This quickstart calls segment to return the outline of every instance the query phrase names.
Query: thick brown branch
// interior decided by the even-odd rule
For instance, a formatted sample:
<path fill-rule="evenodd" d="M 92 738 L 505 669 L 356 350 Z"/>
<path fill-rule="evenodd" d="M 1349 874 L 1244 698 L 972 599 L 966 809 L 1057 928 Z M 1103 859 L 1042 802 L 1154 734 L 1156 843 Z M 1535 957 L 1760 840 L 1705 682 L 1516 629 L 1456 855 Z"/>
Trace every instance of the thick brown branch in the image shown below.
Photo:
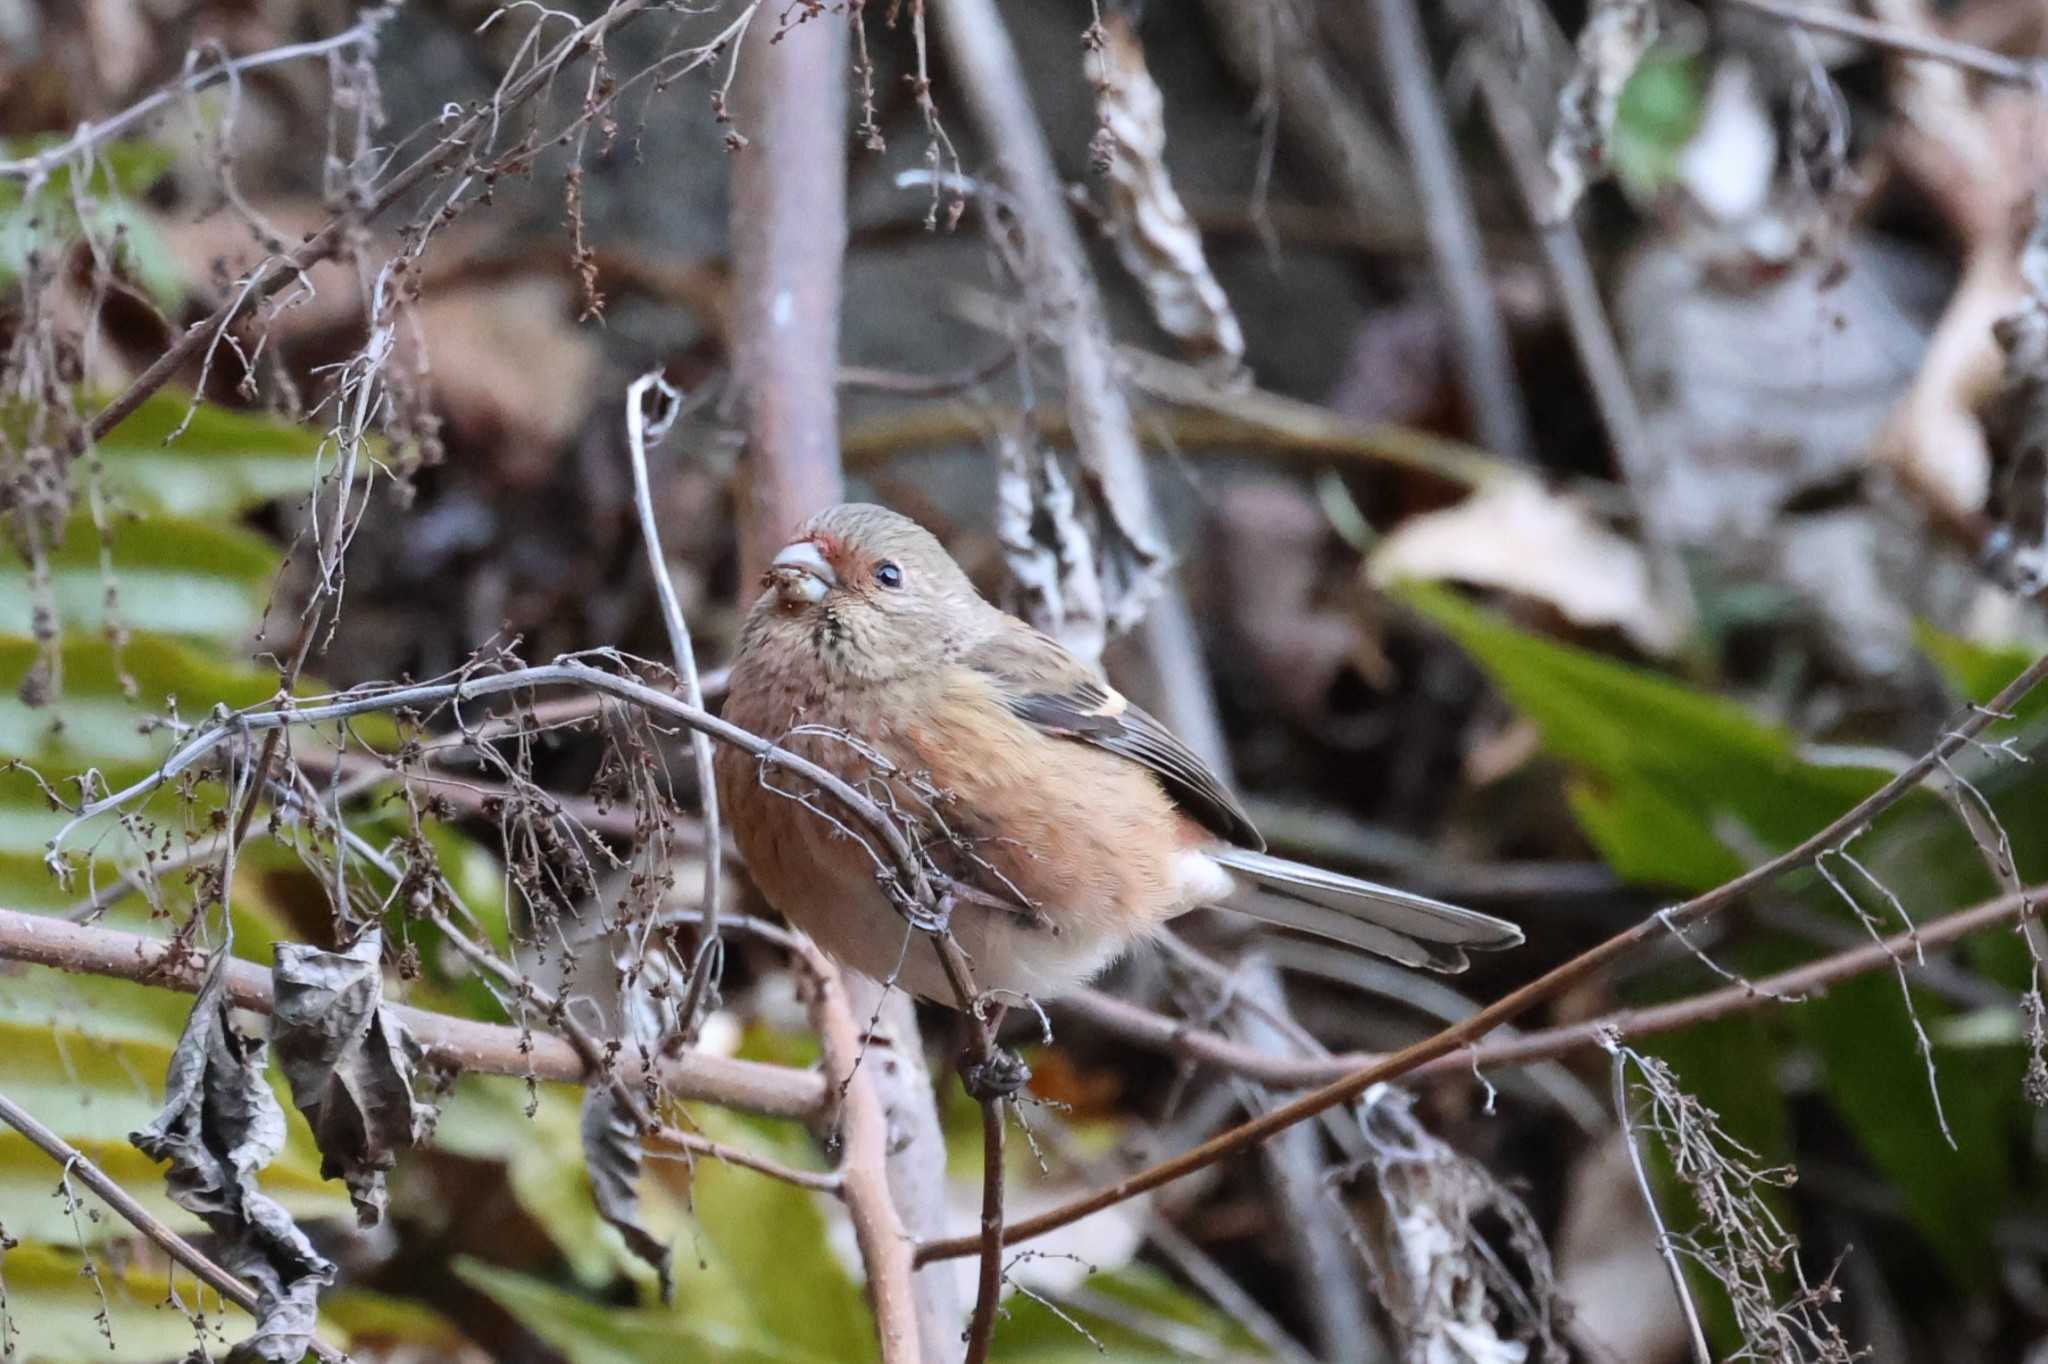
<path fill-rule="evenodd" d="M 844 84 L 848 44 L 845 24 L 826 20 L 778 33 L 775 6 L 751 28 L 741 51 L 736 100 L 739 134 L 748 140 L 734 162 L 731 217 L 733 249 L 733 380 L 742 405 L 747 447 L 738 470 L 741 591 L 750 592 L 768 561 L 803 517 L 841 500 L 843 492 L 838 449 L 836 380 L 845 242 L 846 142 Z"/>
<path fill-rule="evenodd" d="M 105 927 L 80 925 L 9 909 L 0 909 L 0 959 L 128 980 L 189 993 L 197 992 L 206 967 L 205 958 L 177 952 L 167 942 Z M 526 1077 L 581 1085 L 597 1078 L 568 1040 L 550 1033 L 470 1021 L 398 1005 L 396 1012 L 437 1064 L 479 1073 Z M 693 1052 L 662 1060 L 656 1073 L 663 1090 L 681 1099 L 709 1102 L 768 1116 L 811 1120 L 827 1107 L 822 1077 L 805 1071 Z M 227 994 L 236 1006 L 267 1014 L 272 1009 L 272 972 L 254 963 L 231 959 L 226 965 Z M 630 1076 L 635 1062 L 623 1054 L 615 1064 Z"/>
<path fill-rule="evenodd" d="M 923 1357 L 912 1258 L 913 1245 L 894 1200 L 887 1175 L 890 1124 L 871 1077 L 862 1068 L 863 1051 L 839 969 L 805 941 L 814 992 L 810 1013 L 822 1047 L 825 1076 L 839 1099 L 839 1129 L 842 1146 L 841 1187 L 867 1273 L 884 1364 L 911 1364 Z"/>

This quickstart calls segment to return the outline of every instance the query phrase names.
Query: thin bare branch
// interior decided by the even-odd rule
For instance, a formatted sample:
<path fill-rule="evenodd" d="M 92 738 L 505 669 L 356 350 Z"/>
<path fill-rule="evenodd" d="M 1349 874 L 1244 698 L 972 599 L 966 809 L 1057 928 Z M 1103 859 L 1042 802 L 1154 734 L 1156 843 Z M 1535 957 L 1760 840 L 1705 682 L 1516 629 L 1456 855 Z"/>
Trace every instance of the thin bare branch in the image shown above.
<path fill-rule="evenodd" d="M 1712 1364 L 1713 1356 L 1675 1243 L 1667 1229 L 1638 1144 L 1628 1096 L 1627 1066 L 1635 1054 L 1610 1037 L 1608 1048 L 1612 1054 L 1611 1085 L 1615 1115 L 1636 1186 L 1656 1232 L 1657 1249 L 1682 1310 L 1695 1364 Z"/>
<path fill-rule="evenodd" d="M 82 124 L 71 137 L 32 156 L 0 160 L 0 178 L 14 178 L 37 183 L 70 159 L 89 152 L 177 101 L 186 100 L 221 83 L 236 80 L 250 71 L 340 52 L 356 46 L 374 44 L 379 30 L 397 11 L 396 3 L 385 3 L 368 10 L 356 24 L 327 38 L 277 47 L 235 58 L 225 58 L 210 66 L 189 71 L 175 81 L 100 122 Z"/>
<path fill-rule="evenodd" d="M 880 1341 L 883 1364 L 913 1364 L 925 1357 L 914 1285 L 913 1242 L 904 1227 L 887 1178 L 889 1134 L 887 1117 L 872 1080 L 861 1068 L 862 1048 L 839 969 L 805 940 L 814 992 L 810 1012 L 822 1047 L 825 1076 L 839 1100 L 842 1189 L 864 1263 Z"/>
<path fill-rule="evenodd" d="M 654 0 L 615 0 L 601 15 L 562 38 L 546 55 L 500 91 L 497 98 L 446 130 L 429 150 L 386 180 L 360 212 L 333 220 L 287 254 L 259 268 L 213 313 L 190 326 L 131 383 L 90 418 L 81 431 L 81 440 L 100 440 L 256 305 L 301 279 L 309 268 L 346 250 L 352 224 L 377 216 L 438 171 L 474 154 L 480 138 L 513 110 L 546 89 L 565 64 L 599 46 L 612 31 Z"/>
<path fill-rule="evenodd" d="M 2030 87 L 2039 86 L 2048 70 L 2048 62 L 2008 57 L 1977 46 L 1929 34 L 1920 33 L 1835 8 L 1794 3 L 1783 0 L 1724 0 L 1725 4 L 1811 30 L 1847 38 L 1908 57 L 1943 62 L 2001 82 Z"/>
<path fill-rule="evenodd" d="M 1534 458 L 1534 449 L 1505 327 L 1492 289 L 1475 214 L 1445 119 L 1445 104 L 1433 75 L 1432 61 L 1413 0 L 1372 0 L 1378 51 L 1396 125 L 1406 149 L 1449 322 L 1463 387 L 1481 441 L 1500 457 L 1526 462 Z"/>
<path fill-rule="evenodd" d="M 646 397 L 650 389 L 660 392 L 666 405 L 651 439 L 658 443 L 672 422 L 681 396 L 655 372 L 636 379 L 627 391 L 626 420 L 640 528 L 678 675 L 683 682 L 685 701 L 701 710 L 705 702 L 692 639 L 661 546 L 647 467 Z M 687 1041 L 696 1026 L 697 1013 L 720 969 L 723 958 L 719 941 L 719 901 L 723 871 L 720 827 L 711 741 L 702 731 L 692 733 L 692 745 L 704 831 L 704 865 L 699 954 L 679 1014 L 677 1045 Z"/>
<path fill-rule="evenodd" d="M 147 1238 L 227 1299 L 254 1316 L 259 1308 L 255 1293 L 141 1205 L 88 1158 L 4 1094 L 0 1092 L 0 1120 L 62 1166 L 67 1177 L 75 1177 Z M 351 1358 L 347 1353 L 316 1339 L 310 1342 L 311 1351 L 326 1364 L 341 1364 Z"/>

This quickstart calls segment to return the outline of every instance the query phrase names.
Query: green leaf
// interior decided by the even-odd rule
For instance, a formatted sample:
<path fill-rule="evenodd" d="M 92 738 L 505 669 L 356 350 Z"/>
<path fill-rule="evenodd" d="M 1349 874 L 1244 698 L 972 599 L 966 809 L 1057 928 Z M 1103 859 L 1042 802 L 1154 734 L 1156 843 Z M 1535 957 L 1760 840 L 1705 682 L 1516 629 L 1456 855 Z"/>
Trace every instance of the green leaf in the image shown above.
<path fill-rule="evenodd" d="M 107 537 L 111 573 L 102 565 L 100 538 L 88 517 L 74 517 L 60 545 L 48 552 L 46 564 L 58 617 L 68 631 L 103 634 L 110 626 L 143 624 L 160 634 L 208 637 L 225 642 L 239 641 L 260 625 L 269 581 L 279 557 L 267 540 L 234 527 L 167 516 L 120 520 Z M 0 544 L 0 634 L 28 635 L 33 627 L 30 566 L 11 545 Z M 119 595 L 110 608 L 109 589 Z"/>
<path fill-rule="evenodd" d="M 111 1257 L 93 1255 L 93 1278 L 86 1275 L 87 1259 L 72 1249 L 27 1244 L 0 1254 L 0 1285 L 4 1285 L 6 1326 L 0 1326 L 0 1341 L 13 1329 L 8 1364 L 76 1364 L 84 1359 L 115 1364 L 154 1364 L 188 1357 L 203 1346 L 206 1358 L 219 1359 L 253 1325 L 249 1318 L 181 1268 L 170 1278 L 131 1267 L 118 1268 Z M 323 1310 L 319 1327 L 320 1338 L 331 1341 L 343 1338 Z M 203 1313 L 203 1327 L 193 1324 Z"/>
<path fill-rule="evenodd" d="M 1876 1168 L 1900 1193 L 1912 1222 L 1937 1252 L 1957 1287 L 1981 1285 L 1995 1278 L 1997 1254 L 1991 1238 L 1993 1210 L 2008 1206 L 2015 1195 L 2015 1173 L 2011 1159 L 2031 1121 L 2031 1109 L 2019 1100 L 2025 1059 L 2021 1048 L 1940 1049 L 1935 1053 L 1942 1109 L 1957 1145 L 1952 1149 L 1942 1135 L 1916 1043 L 1895 978 L 1888 971 L 1839 984 L 1791 1014 L 1820 1053 L 1824 1087 Z M 1934 997 L 1915 991 L 1913 1006 L 1932 1030 L 1948 1010 Z"/>
<path fill-rule="evenodd" d="M 475 1348 L 461 1330 L 440 1313 L 419 1302 L 359 1288 L 340 1288 L 322 1297 L 321 1314 L 345 1335 L 352 1348 L 376 1347 L 372 1357 L 386 1358 L 424 1351 L 426 1358 L 453 1358 Z M 409 1352 L 393 1351 L 392 1346 L 412 1347 Z"/>
<path fill-rule="evenodd" d="M 0 1208 L 7 1209 L 0 1221 L 18 1239 L 60 1246 L 73 1245 L 81 1232 L 89 1245 L 134 1233 L 123 1220 L 74 1178 L 70 1185 L 79 1210 L 76 1225 L 61 1192 L 61 1169 L 48 1155 L 14 1132 L 0 1131 Z M 163 1169 L 124 1140 L 66 1138 L 160 1221 L 186 1235 L 203 1235 L 207 1230 L 197 1216 L 173 1204 L 165 1192 Z M 341 1187 L 319 1180 L 317 1170 L 281 1163 L 262 1174 L 262 1187 L 295 1217 L 336 1220 L 350 1215 L 350 1205 Z"/>
<path fill-rule="evenodd" d="M 164 144 L 140 138 L 98 143 L 93 150 L 86 179 L 81 183 L 77 177 L 83 158 L 73 157 L 55 163 L 38 185 L 36 206 L 54 208 L 72 202 L 75 190 L 88 195 L 141 195 L 174 166 L 174 153 Z M 0 159 L 26 160 L 69 142 L 71 135 L 54 133 L 0 139 Z M 0 209 L 11 209 L 24 205 L 25 181 L 0 177 Z"/>
<path fill-rule="evenodd" d="M 1149 1266 L 1133 1265 L 1088 1276 L 1083 1293 L 1052 1307 L 1019 1294 L 1008 1299 L 998 1317 L 990 1357 L 999 1364 L 1099 1364 L 1106 1359 L 1123 1364 L 1183 1364 L 1191 1357 L 1251 1359 L 1268 1357 L 1253 1337 L 1225 1314 Z M 1203 1354 L 1192 1354 L 1183 1341 L 1190 1334 L 1204 1338 L 1214 1347 Z M 1075 1328 L 1076 1321 L 1101 1343 L 1101 1350 Z M 1141 1329 L 1149 1320 L 1154 1329 Z"/>
<path fill-rule="evenodd" d="M 71 158 L 52 166 L 29 199 L 23 181 L 0 178 L 0 282 L 11 281 L 24 270 L 31 252 L 40 251 L 47 262 L 71 242 L 88 237 L 122 274 L 138 283 L 163 307 L 174 307 L 184 296 L 185 274 L 150 216 L 132 201 L 171 168 L 173 157 L 167 148 L 147 141 L 123 141 L 96 146 L 84 180 L 79 179 L 82 158 Z M 10 159 L 32 156 L 67 139 L 54 136 L 30 139 L 8 139 L 1 154 Z"/>
<path fill-rule="evenodd" d="M 333 464 L 325 432 L 259 412 L 237 411 L 202 402 L 190 394 L 167 390 L 151 395 L 93 446 L 94 459 L 74 464 L 74 478 L 94 476 L 120 509 L 226 522 L 277 499 L 305 499 Z M 0 403 L 0 433 L 17 447 L 30 445 L 46 414 L 38 407 L 17 400 Z M 373 438 L 367 448 L 373 461 L 385 446 Z"/>
<path fill-rule="evenodd" d="M 1614 126 L 1608 141 L 1607 156 L 1624 188 L 1635 198 L 1649 198 L 1674 179 L 1682 150 L 1697 128 L 1704 108 L 1704 90 L 1697 62 L 1687 54 L 1652 51 L 1632 72 L 1621 92 Z"/>
<path fill-rule="evenodd" d="M 260 413 L 240 412 L 197 401 L 191 395 L 167 391 L 153 395 L 97 443 L 104 485 L 131 507 L 187 517 L 232 518 L 273 500 L 305 498 L 316 486 L 327 441 L 323 431 Z M 373 441 L 372 456 L 383 446 Z"/>
<path fill-rule="evenodd" d="M 581 1285 L 599 1288 L 616 1278 L 628 1259 L 622 1240 L 598 1218 L 582 1157 L 578 1121 L 582 1092 L 578 1087 L 548 1084 L 534 1087 L 534 1116 L 527 1117 L 528 1091 L 517 1079 L 464 1075 L 442 1105 L 433 1140 L 436 1147 L 476 1159 L 501 1161 L 517 1202 L 549 1236 Z M 669 1235 L 673 1225 L 671 1210 L 655 1199 L 648 1199 L 650 1227 L 658 1235 Z"/>
<path fill-rule="evenodd" d="M 1412 585 L 1401 590 L 1405 600 L 1451 635 L 1482 666 L 1509 701 L 1539 726 L 1546 748 L 1576 770 L 1571 803 L 1590 840 L 1614 869 L 1628 879 L 1689 889 L 1708 889 L 1743 867 L 1729 836 L 1774 852 L 1794 845 L 1879 787 L 1889 775 L 1874 768 L 1817 765 L 1801 761 L 1793 735 L 1756 719 L 1735 702 L 1693 689 L 1658 674 L 1519 631 L 1443 589 Z"/>
<path fill-rule="evenodd" d="M 602 1359 L 648 1332 L 692 1330 L 713 1359 L 858 1361 L 875 1356 L 872 1318 L 859 1289 L 830 1250 L 825 1214 L 816 1195 L 755 1173 L 700 1158 L 688 1171 L 691 1210 L 685 1210 L 665 1175 L 672 1167 L 656 1159 L 642 1181 L 642 1214 L 652 1234 L 677 1242 L 674 1301 L 629 1313 L 607 1310 L 627 1336 L 572 1340 L 577 1320 L 543 1326 L 525 1314 L 585 1304 L 578 1294 L 552 1290 L 546 1305 L 523 1307 L 480 1284 L 573 1360 Z M 520 1205 L 546 1230 L 584 1288 L 597 1291 L 626 1273 L 646 1285 L 652 1278 L 627 1252 L 617 1233 L 596 1216 L 576 1130 L 581 1092 L 572 1086 L 541 1085 L 535 1118 L 525 1117 L 526 1089 L 517 1081 L 464 1077 L 444 1107 L 436 1132 L 436 1145 L 475 1158 L 503 1160 Z M 779 1139 L 760 1124 L 742 1124 L 707 1109 L 695 1115 L 710 1138 L 737 1142 L 793 1165 L 816 1169 L 820 1162 L 807 1136 L 783 1123 Z"/>
<path fill-rule="evenodd" d="M 0 753 L 54 763 L 68 758 L 79 764 L 151 764 L 168 751 L 171 735 L 142 732 L 142 724 L 177 703 L 185 721 L 202 721 L 216 702 L 238 709 L 269 700 L 278 690 L 275 673 L 221 663 L 186 645 L 154 634 L 137 634 L 118 652 L 105 641 L 67 640 L 60 648 L 61 700 L 49 706 L 28 706 L 17 693 L 41 655 L 36 641 L 17 635 L 0 635 Z M 136 699 L 131 702 L 124 693 L 123 678 L 133 680 Z"/>
<path fill-rule="evenodd" d="M 873 1357 L 872 1345 L 859 1356 L 816 1355 L 781 1343 L 762 1330 L 742 1328 L 659 1309 L 627 1309 L 604 1304 L 526 1276 L 466 1258 L 456 1262 L 457 1274 L 506 1310 L 573 1364 L 643 1364 L 650 1360 L 686 1358 L 706 1364 L 851 1364 L 854 1359 Z"/>
<path fill-rule="evenodd" d="M 676 1309 L 687 1316 L 703 1316 L 715 1303 L 737 1296 L 753 1324 L 796 1356 L 852 1362 L 874 1357 L 877 1349 L 873 1319 L 860 1290 L 830 1249 L 826 1220 L 819 1197 L 783 1182 L 715 1161 L 698 1160 L 691 1182 L 691 1197 L 703 1244 L 699 1247 L 700 1268 L 693 1266 L 687 1249 L 678 1247 Z M 767 1147 L 757 1129 L 751 1127 L 743 1138 L 709 1112 L 699 1116 L 709 1137 L 736 1140 L 792 1164 L 815 1168 L 817 1161 L 807 1138 L 793 1131 L 778 1147 Z"/>
<path fill-rule="evenodd" d="M 237 710 L 261 706 L 276 697 L 277 677 L 272 671 L 226 663 L 190 645 L 160 635 L 138 632 L 119 651 L 103 640 L 66 640 L 58 650 L 59 690 L 52 704 L 29 706 L 20 697 L 21 686 L 42 658 L 36 641 L 19 635 L 0 635 L 0 756 L 32 759 L 51 780 L 91 766 L 147 768 L 168 753 L 173 736 L 150 722 L 174 712 L 188 725 L 205 721 L 217 703 Z M 396 727 L 387 717 L 371 713 L 352 722 L 352 730 L 365 742 L 383 747 L 395 742 Z M 296 695 L 318 696 L 315 685 L 303 682 Z M 130 700 L 123 682 L 133 683 L 134 699 Z"/>

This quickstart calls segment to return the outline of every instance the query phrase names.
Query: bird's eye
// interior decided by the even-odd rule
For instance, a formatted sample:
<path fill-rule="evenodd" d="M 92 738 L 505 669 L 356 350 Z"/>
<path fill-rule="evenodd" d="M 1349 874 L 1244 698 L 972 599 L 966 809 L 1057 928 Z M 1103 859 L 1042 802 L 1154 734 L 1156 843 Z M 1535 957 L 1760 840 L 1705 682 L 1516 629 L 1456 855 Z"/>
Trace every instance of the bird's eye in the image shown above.
<path fill-rule="evenodd" d="M 899 566 L 892 561 L 884 561 L 877 565 L 874 575 L 877 583 L 884 588 L 893 590 L 901 588 L 903 581 L 903 573 Z"/>

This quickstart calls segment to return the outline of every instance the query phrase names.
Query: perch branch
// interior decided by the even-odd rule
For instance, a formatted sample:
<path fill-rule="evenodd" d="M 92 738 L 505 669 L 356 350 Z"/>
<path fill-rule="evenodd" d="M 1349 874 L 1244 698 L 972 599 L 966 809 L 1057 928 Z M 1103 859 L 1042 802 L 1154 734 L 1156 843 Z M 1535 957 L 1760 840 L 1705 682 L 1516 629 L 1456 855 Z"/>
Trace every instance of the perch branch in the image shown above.
<path fill-rule="evenodd" d="M 101 926 L 74 924 L 55 918 L 0 907 L 0 960 L 50 967 L 72 973 L 105 976 L 195 994 L 202 983 L 207 961 L 174 943 Z M 393 1008 L 436 1064 L 468 1071 L 582 1085 L 599 1078 L 567 1039 L 548 1033 L 467 1020 L 405 1006 Z M 683 1099 L 708 1102 L 767 1116 L 810 1121 L 826 1108 L 827 1096 L 822 1078 L 809 1071 L 688 1051 L 660 1062 L 654 1072 L 665 1091 Z M 233 959 L 224 964 L 227 997 L 235 1006 L 268 1015 L 273 1007 L 272 972 L 256 963 Z M 617 1065 L 631 1076 L 635 1063 L 623 1056 Z"/>
<path fill-rule="evenodd" d="M 812 1022 L 820 1040 L 826 1077 L 840 1101 L 842 1195 L 847 1205 L 867 1274 L 884 1364 L 908 1364 L 923 1357 L 911 1238 L 904 1226 L 887 1177 L 889 1125 L 875 1085 L 861 1070 L 862 1048 L 839 969 L 805 940 L 814 994 L 811 1003 Z"/>

